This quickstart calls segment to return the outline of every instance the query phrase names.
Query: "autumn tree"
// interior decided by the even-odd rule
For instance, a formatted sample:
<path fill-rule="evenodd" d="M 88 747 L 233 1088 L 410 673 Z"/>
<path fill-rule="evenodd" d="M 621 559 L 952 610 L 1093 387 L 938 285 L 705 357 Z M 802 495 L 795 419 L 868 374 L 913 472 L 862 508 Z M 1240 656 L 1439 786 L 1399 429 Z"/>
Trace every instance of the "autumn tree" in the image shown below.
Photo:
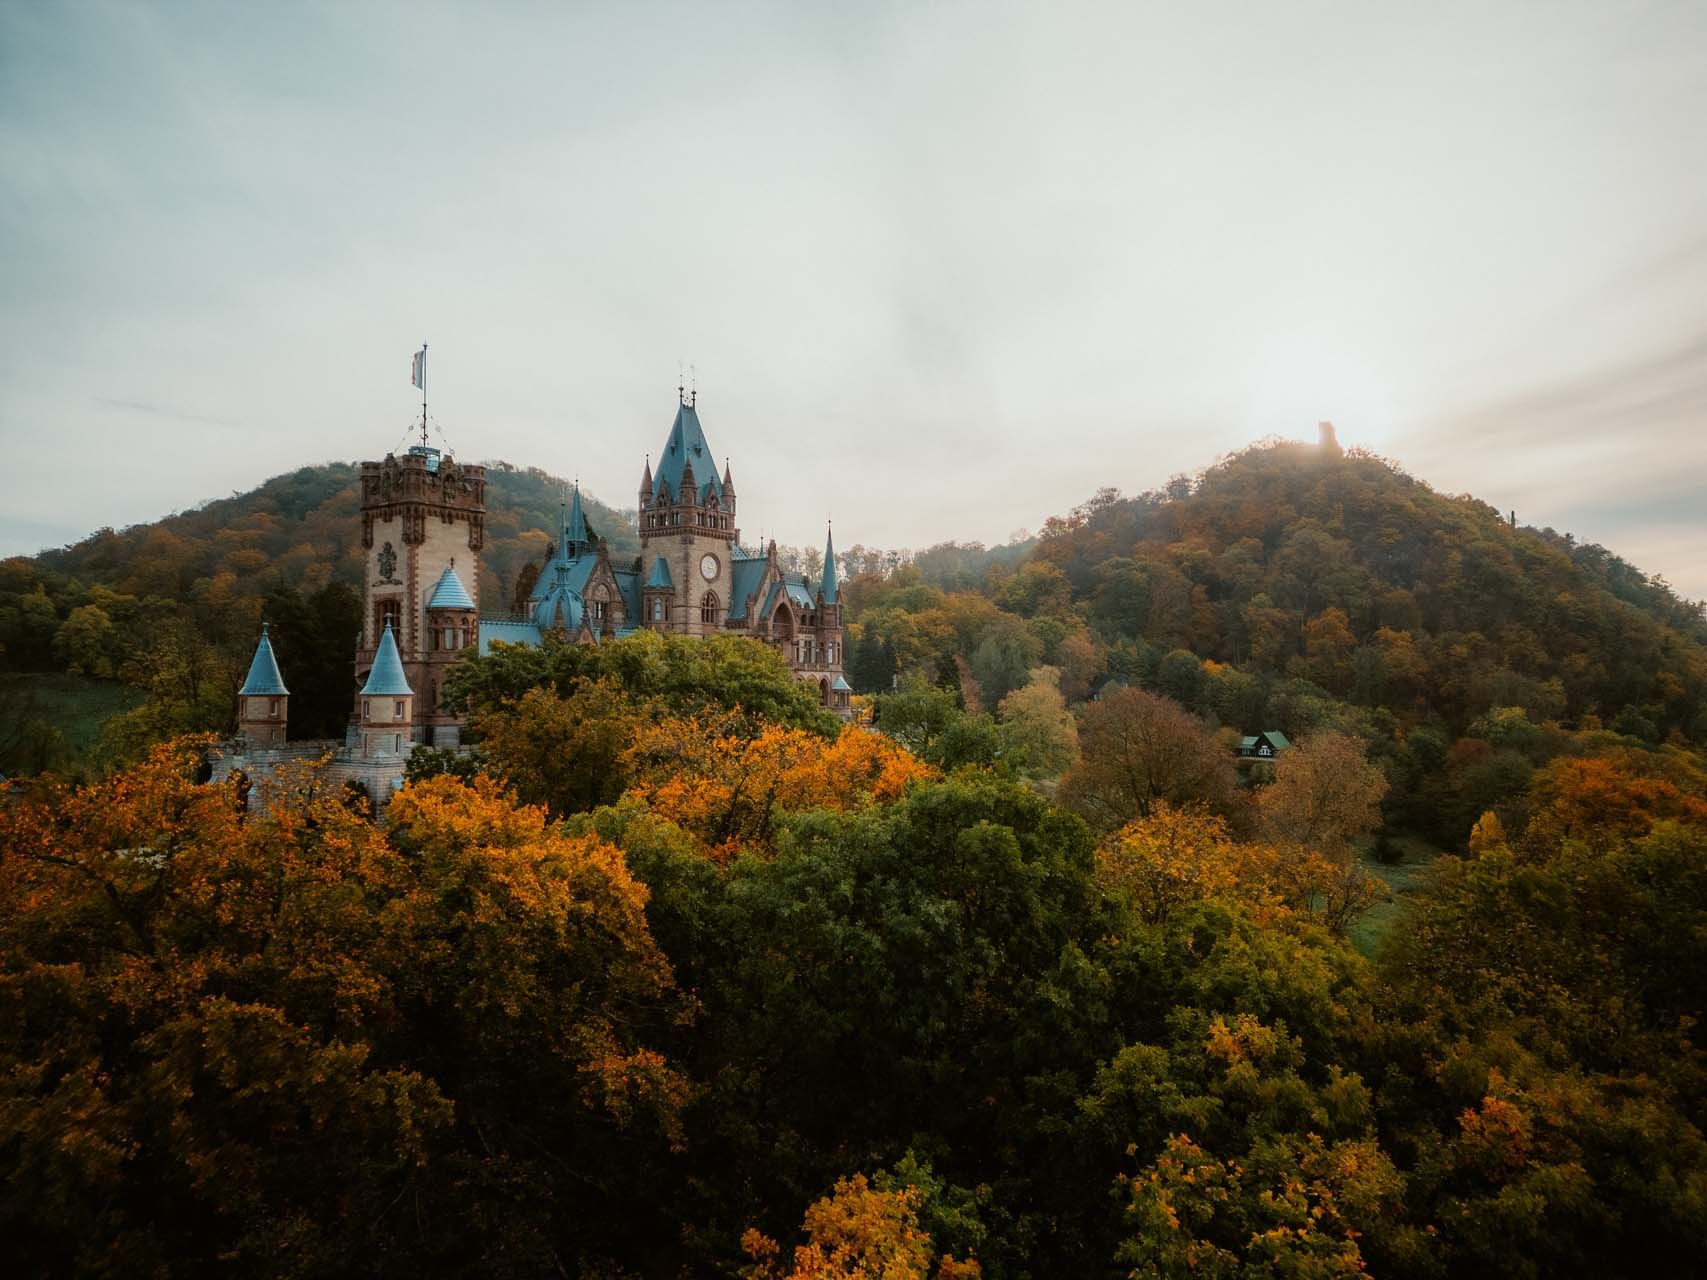
<path fill-rule="evenodd" d="M 1086 708 L 1079 729 L 1081 761 L 1062 782 L 1062 799 L 1104 827 L 1113 828 L 1149 814 L 1158 801 L 1179 805 L 1197 801 L 1224 811 L 1234 804 L 1234 771 L 1230 758 L 1205 725 L 1173 701 L 1129 686 L 1106 692 L 1104 697 Z"/>
<path fill-rule="evenodd" d="M 1349 856 L 1353 841 L 1375 829 L 1381 822 L 1380 804 L 1389 786 L 1380 768 L 1367 760 L 1365 742 L 1340 733 L 1319 733 L 1280 753 L 1274 763 L 1274 780 L 1258 792 L 1257 803 L 1263 829 L 1271 839 L 1312 847 L 1334 855 Z"/>
<path fill-rule="evenodd" d="M 983 1274 L 975 1260 L 958 1261 L 934 1250 L 932 1237 L 919 1223 L 920 1190 L 909 1186 L 887 1189 L 874 1188 L 862 1173 L 838 1180 L 831 1192 L 808 1207 L 801 1226 L 807 1241 L 794 1249 L 791 1260 L 784 1264 L 777 1242 L 750 1228 L 743 1238 L 743 1249 L 755 1262 L 745 1273 L 755 1280 L 933 1280 L 970 1280 Z"/>
<path fill-rule="evenodd" d="M 1055 778 L 1072 768 L 1079 758 L 1077 727 L 1060 691 L 1059 670 L 1051 667 L 1039 667 L 1033 671 L 1026 686 L 1009 694 L 1000 702 L 1001 736 L 1007 751 L 1020 761 L 1025 772 L 1037 778 Z"/>
<path fill-rule="evenodd" d="M 491 783 L 439 779 L 396 796 L 384 833 L 350 812 L 311 767 L 272 783 L 265 815 L 240 813 L 232 788 L 197 784 L 199 750 L 183 743 L 157 749 L 137 769 L 85 789 L 46 783 L 0 811 L 0 1004 L 8 1029 L 0 1054 L 8 1089 L 0 1214 L 14 1266 L 29 1274 L 228 1270 L 339 1274 L 358 1256 L 377 1274 L 553 1271 L 594 1265 L 642 1225 L 646 1172 L 680 1139 L 689 1086 L 647 1041 L 681 1015 L 670 967 L 646 927 L 646 894 L 610 844 L 549 829 L 543 810 L 514 805 Z"/>

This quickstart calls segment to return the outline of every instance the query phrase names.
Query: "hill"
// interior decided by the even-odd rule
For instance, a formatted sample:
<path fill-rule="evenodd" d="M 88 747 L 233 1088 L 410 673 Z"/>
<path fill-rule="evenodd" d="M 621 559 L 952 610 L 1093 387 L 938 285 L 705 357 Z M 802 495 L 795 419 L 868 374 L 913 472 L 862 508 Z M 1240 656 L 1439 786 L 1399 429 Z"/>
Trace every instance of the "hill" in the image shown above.
<path fill-rule="evenodd" d="M 335 580 L 360 588 L 359 466 L 350 462 L 308 466 L 271 479 L 250 492 L 204 502 L 191 510 L 117 531 L 106 527 L 71 546 L 41 553 L 33 562 L 46 572 L 138 596 L 189 597 L 206 584 L 226 583 L 239 596 L 282 581 L 309 592 Z M 504 609 L 521 563 L 543 553 L 549 532 L 557 525 L 564 481 L 537 468 L 487 463 L 487 530 L 480 603 L 484 610 Z M 616 553 L 638 554 L 638 541 L 630 518 L 583 494 L 590 522 Z"/>

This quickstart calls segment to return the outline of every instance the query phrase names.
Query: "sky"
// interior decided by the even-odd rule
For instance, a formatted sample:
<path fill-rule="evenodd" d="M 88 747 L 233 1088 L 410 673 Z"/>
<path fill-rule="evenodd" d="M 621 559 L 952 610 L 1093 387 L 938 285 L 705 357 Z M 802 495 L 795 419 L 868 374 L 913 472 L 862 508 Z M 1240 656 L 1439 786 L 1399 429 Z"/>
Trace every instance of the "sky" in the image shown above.
<path fill-rule="evenodd" d="M 645 456 L 666 439 L 682 366 L 690 366 L 709 443 L 733 463 L 744 534 L 812 544 L 833 516 L 839 546 L 920 547 L 948 539 L 1000 542 L 1110 486 L 1137 493 L 1268 435 L 1313 439 L 1318 419 L 1432 484 L 1605 546 L 1697 599 L 1707 588 L 1707 4 L 1683 3 L 995 4 L 205 4 L 0 5 L 0 554 L 28 553 L 238 492 L 305 463 L 379 457 L 406 444 L 420 407 L 408 363 L 425 341 L 434 435 L 465 460 L 502 459 L 575 478 L 610 504 L 632 506 Z"/>

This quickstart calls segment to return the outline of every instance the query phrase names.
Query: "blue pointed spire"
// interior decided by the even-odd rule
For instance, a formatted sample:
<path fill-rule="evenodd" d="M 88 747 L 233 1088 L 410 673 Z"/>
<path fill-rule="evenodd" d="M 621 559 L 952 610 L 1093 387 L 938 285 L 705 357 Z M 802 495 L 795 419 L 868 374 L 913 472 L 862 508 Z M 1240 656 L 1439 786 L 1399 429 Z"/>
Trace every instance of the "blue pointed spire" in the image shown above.
<path fill-rule="evenodd" d="M 268 636 L 268 624 L 263 622 L 261 636 L 244 684 L 239 691 L 239 696 L 289 695 L 283 680 Z"/>
<path fill-rule="evenodd" d="M 820 591 L 825 604 L 836 603 L 838 598 L 838 579 L 833 542 L 833 529 L 827 528 L 826 545 Z"/>
<path fill-rule="evenodd" d="M 565 531 L 566 544 L 579 544 L 583 548 L 591 541 L 583 510 L 578 481 L 574 489 L 573 499 Z"/>
<path fill-rule="evenodd" d="M 412 695 L 413 691 L 408 683 L 389 621 L 387 620 L 369 677 L 362 691 L 363 695 L 393 695 L 397 696 Z"/>

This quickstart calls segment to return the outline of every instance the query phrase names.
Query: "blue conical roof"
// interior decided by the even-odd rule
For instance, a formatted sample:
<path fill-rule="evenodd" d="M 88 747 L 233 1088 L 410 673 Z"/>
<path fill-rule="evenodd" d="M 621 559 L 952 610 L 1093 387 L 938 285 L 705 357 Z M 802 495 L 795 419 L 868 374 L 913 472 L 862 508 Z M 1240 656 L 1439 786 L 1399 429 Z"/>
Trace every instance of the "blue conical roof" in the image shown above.
<path fill-rule="evenodd" d="M 428 602 L 427 609 L 462 609 L 471 610 L 477 608 L 474 601 L 452 566 L 447 565 L 440 577 Z"/>
<path fill-rule="evenodd" d="M 826 544 L 820 590 L 825 603 L 836 603 L 838 596 L 838 579 L 833 542 L 833 530 L 827 530 Z"/>
<path fill-rule="evenodd" d="M 238 692 L 241 696 L 289 695 L 283 680 L 269 639 L 267 623 L 263 623 L 260 639 L 244 684 Z"/>
<path fill-rule="evenodd" d="M 660 459 L 660 465 L 655 474 L 653 489 L 654 496 L 667 494 L 672 500 L 678 494 L 686 468 L 692 464 L 696 481 L 703 475 L 711 476 L 707 488 L 722 498 L 723 491 L 708 444 L 693 405 L 681 403 Z"/>
<path fill-rule="evenodd" d="M 646 588 L 653 589 L 658 588 L 670 589 L 673 585 L 667 562 L 662 556 L 656 557 L 646 584 Z"/>
<path fill-rule="evenodd" d="M 566 545 L 579 544 L 583 546 L 590 542 L 588 527 L 585 519 L 578 482 L 574 488 L 573 499 L 565 529 L 564 540 Z"/>
<path fill-rule="evenodd" d="M 362 691 L 363 695 L 412 695 L 413 691 L 408 683 L 389 621 L 387 621 L 368 679 Z"/>

